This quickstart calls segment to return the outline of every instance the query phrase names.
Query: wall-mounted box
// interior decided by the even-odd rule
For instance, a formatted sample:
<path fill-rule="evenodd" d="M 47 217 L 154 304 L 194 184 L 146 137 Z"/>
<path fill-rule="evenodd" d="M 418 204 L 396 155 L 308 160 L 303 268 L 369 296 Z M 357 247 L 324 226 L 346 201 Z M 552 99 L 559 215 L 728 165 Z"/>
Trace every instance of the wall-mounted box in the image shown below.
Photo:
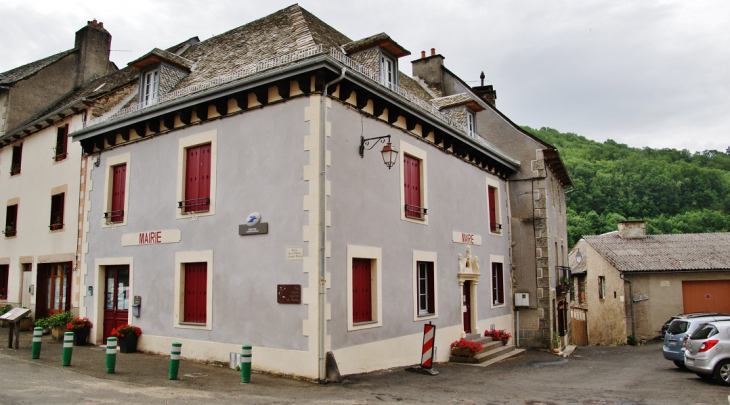
<path fill-rule="evenodd" d="M 515 303 L 515 307 L 529 307 L 529 293 L 516 293 L 514 299 Z"/>

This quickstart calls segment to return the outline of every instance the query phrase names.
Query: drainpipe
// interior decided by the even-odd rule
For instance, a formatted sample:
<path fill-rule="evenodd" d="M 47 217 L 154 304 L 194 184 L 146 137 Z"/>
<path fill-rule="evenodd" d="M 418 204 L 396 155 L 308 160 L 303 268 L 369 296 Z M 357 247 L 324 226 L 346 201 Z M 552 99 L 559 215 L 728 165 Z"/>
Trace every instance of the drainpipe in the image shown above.
<path fill-rule="evenodd" d="M 325 220 L 326 210 L 325 198 L 326 200 L 326 160 L 326 103 L 328 87 L 344 79 L 347 69 L 343 67 L 340 76 L 332 81 L 325 84 L 321 95 L 320 116 L 320 146 L 319 201 L 319 243 L 320 245 L 318 254 L 319 264 L 318 309 L 319 313 L 318 326 L 318 349 L 319 381 L 322 382 L 326 380 L 325 326 L 325 306 L 326 302 L 325 295 L 326 291 L 325 262 L 326 226 Z"/>
<path fill-rule="evenodd" d="M 631 302 L 631 317 L 632 331 L 632 335 L 635 339 L 636 336 L 635 331 L 635 320 L 634 311 L 633 290 L 632 283 L 631 281 L 624 278 L 624 273 L 620 273 L 620 277 L 624 282 L 628 282 L 629 284 L 630 291 L 629 292 L 629 298 Z"/>

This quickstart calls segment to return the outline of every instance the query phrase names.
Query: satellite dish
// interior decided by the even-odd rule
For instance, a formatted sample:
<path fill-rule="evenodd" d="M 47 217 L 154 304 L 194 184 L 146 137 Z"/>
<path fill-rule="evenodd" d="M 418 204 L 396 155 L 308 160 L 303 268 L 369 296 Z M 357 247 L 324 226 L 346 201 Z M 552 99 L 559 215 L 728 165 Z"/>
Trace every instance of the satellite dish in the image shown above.
<path fill-rule="evenodd" d="M 249 226 L 253 226 L 257 225 L 260 221 L 261 220 L 261 216 L 258 212 L 254 212 L 250 214 L 249 214 L 246 220 L 246 225 Z"/>

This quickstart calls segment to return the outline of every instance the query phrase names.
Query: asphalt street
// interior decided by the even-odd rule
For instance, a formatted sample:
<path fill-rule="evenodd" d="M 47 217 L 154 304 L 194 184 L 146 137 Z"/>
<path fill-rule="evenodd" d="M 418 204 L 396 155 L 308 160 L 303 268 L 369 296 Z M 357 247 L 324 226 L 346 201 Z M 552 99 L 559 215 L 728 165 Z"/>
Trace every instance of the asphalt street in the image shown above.
<path fill-rule="evenodd" d="M 534 405 L 567 404 L 636 405 L 653 404 L 728 404 L 729 388 L 703 381 L 693 373 L 677 369 L 672 362 L 663 359 L 660 344 L 655 342 L 643 346 L 579 347 L 570 358 L 562 358 L 547 352 L 528 350 L 525 355 L 498 363 L 486 368 L 457 364 L 436 364 L 439 376 L 428 376 L 411 373 L 399 368 L 346 377 L 342 384 L 317 384 L 285 377 L 254 373 L 250 384 L 240 384 L 240 373 L 222 366 L 181 361 L 179 380 L 169 381 L 167 377 L 169 357 L 148 354 L 118 354 L 116 374 L 105 374 L 104 352 L 99 346 L 75 347 L 71 367 L 61 367 L 61 344 L 45 336 L 40 360 L 30 360 L 30 335 L 23 334 L 20 350 L 7 349 L 4 330 L 0 328 L 0 404 L 313 404 L 435 403 L 442 404 L 525 404 Z"/>

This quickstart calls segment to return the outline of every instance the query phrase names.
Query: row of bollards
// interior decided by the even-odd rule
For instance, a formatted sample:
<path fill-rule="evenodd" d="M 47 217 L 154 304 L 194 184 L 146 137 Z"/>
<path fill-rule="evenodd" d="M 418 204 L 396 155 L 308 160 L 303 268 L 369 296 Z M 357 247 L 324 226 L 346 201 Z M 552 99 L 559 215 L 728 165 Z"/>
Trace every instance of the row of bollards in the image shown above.
<path fill-rule="evenodd" d="M 242 383 L 250 383 L 251 373 L 252 347 L 246 344 L 242 349 L 240 369 Z M 168 376 L 169 380 L 176 380 L 178 375 L 182 343 L 173 342 L 172 346 Z M 115 369 L 117 346 L 117 337 L 111 337 L 107 339 L 106 354 L 106 373 L 111 374 L 115 373 Z M 62 366 L 70 366 L 73 352 L 73 332 L 64 332 L 62 355 Z M 31 359 L 40 359 L 42 339 L 42 328 L 36 327 L 34 329 L 31 350 Z"/>

